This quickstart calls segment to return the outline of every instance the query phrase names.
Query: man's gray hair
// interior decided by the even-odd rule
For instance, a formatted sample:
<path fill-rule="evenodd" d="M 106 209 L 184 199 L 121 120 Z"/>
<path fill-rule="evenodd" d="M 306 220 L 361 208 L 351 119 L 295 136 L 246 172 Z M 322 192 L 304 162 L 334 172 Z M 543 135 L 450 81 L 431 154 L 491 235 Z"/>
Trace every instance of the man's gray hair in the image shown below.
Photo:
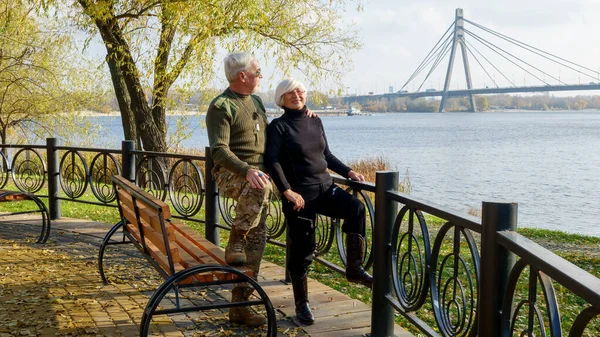
<path fill-rule="evenodd" d="M 276 105 L 283 108 L 284 102 L 283 95 L 289 92 L 298 88 L 302 90 L 302 91 L 306 91 L 304 85 L 300 82 L 293 78 L 287 78 L 280 82 L 275 91 L 275 95 L 274 100 Z"/>
<path fill-rule="evenodd" d="M 227 80 L 231 83 L 237 80 L 237 74 L 240 72 L 247 71 L 250 67 L 251 61 L 255 59 L 250 53 L 240 52 L 235 53 L 231 53 L 226 56 L 224 60 L 224 68 Z"/>

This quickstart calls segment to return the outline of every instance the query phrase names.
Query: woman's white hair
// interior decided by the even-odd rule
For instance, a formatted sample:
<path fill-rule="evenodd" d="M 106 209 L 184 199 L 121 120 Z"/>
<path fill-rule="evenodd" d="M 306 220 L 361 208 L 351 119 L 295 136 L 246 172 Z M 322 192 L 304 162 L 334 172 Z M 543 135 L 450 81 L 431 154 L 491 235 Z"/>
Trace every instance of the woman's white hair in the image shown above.
<path fill-rule="evenodd" d="M 247 71 L 250 67 L 251 61 L 255 59 L 250 53 L 239 52 L 237 53 L 231 53 L 226 56 L 224 60 L 224 68 L 227 80 L 231 83 L 237 80 L 237 74 L 240 72 Z"/>
<path fill-rule="evenodd" d="M 298 88 L 302 90 L 302 91 L 306 91 L 304 85 L 300 82 L 293 78 L 287 78 L 280 82 L 275 91 L 275 95 L 274 99 L 277 106 L 283 108 L 284 104 L 283 95 L 288 92 L 292 91 Z"/>

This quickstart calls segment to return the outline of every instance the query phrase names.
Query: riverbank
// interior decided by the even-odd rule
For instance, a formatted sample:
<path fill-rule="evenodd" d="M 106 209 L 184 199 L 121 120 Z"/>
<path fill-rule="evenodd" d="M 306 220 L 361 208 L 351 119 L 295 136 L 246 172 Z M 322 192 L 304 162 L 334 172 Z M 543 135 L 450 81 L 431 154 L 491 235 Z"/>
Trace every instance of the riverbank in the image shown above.
<path fill-rule="evenodd" d="M 108 117 L 112 117 L 121 116 L 120 111 L 100 112 L 88 110 L 83 111 L 76 111 L 75 114 L 82 117 L 101 117 L 105 116 Z M 168 110 L 166 113 L 167 116 L 189 116 L 204 115 L 206 112 L 200 112 L 196 110 Z"/>

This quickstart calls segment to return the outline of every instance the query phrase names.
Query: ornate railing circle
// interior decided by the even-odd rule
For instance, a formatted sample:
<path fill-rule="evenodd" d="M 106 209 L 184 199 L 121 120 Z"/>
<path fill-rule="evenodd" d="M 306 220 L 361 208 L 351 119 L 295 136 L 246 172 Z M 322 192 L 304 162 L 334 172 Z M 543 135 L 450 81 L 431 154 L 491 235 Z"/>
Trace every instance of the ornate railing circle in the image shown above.
<path fill-rule="evenodd" d="M 204 198 L 205 190 L 204 180 L 200 170 L 190 159 L 179 159 L 171 168 L 168 181 L 169 183 L 169 197 L 175 209 L 181 216 L 188 217 L 193 216 L 199 212 L 202 206 Z"/>
<path fill-rule="evenodd" d="M 169 160 L 166 158 L 159 158 L 155 156 L 144 156 L 139 162 L 136 169 L 136 185 L 137 185 L 156 198 L 165 201 L 166 193 L 167 178 L 165 174 L 166 170 L 162 160 Z"/>
<path fill-rule="evenodd" d="M 12 177 L 13 181 L 18 189 L 23 192 L 34 193 L 38 192 L 44 185 L 46 178 L 46 166 L 40 154 L 34 149 L 25 148 L 18 151 L 13 158 L 13 161 L 11 167 Z M 25 159 L 21 159 L 21 156 L 25 156 Z"/>
<path fill-rule="evenodd" d="M 220 213 L 224 220 L 226 226 L 231 227 L 233 223 L 235 216 L 235 210 L 237 203 L 233 198 L 226 197 L 220 190 L 218 192 L 219 202 L 218 204 Z"/>
<path fill-rule="evenodd" d="M 316 256 L 320 256 L 326 254 L 331 248 L 333 244 L 335 237 L 335 227 L 339 226 L 339 220 L 325 216 L 321 214 L 317 214 L 316 218 L 315 229 L 315 242 L 316 246 L 314 254 Z"/>
<path fill-rule="evenodd" d="M 585 330 L 589 323 L 594 319 L 600 319 L 600 308 L 588 307 L 582 311 L 577 317 L 574 322 L 570 330 L 569 337 L 579 336 L 583 336 Z"/>
<path fill-rule="evenodd" d="M 357 191 L 347 187 L 346 191 L 351 193 L 360 200 L 361 198 L 365 206 L 366 218 L 366 228 L 367 234 L 365 237 L 365 256 L 363 266 L 366 269 L 370 268 L 373 263 L 372 244 L 373 232 L 375 220 L 375 213 L 373 205 L 370 198 L 364 191 L 360 190 Z M 346 255 L 345 234 L 342 230 L 342 226 L 335 226 L 336 230 L 336 239 L 339 255 L 342 262 L 345 267 L 347 264 L 346 259 Z M 368 234 L 370 229 L 371 235 Z M 341 224 L 341 220 L 337 222 Z"/>
<path fill-rule="evenodd" d="M 477 336 L 476 326 L 477 320 L 477 302 L 479 285 L 480 259 L 478 248 L 470 230 L 455 225 L 447 221 L 438 233 L 432 250 L 431 259 L 430 281 L 432 303 L 437 304 L 433 306 L 434 315 L 439 328 L 444 336 Z M 440 255 L 446 234 L 453 230 L 451 239 L 452 245 L 452 252 L 440 259 Z M 461 252 L 461 238 L 466 242 L 471 259 L 471 268 Z"/>
<path fill-rule="evenodd" d="M 89 182 L 91 190 L 95 197 L 100 201 L 104 203 L 109 203 L 117 199 L 112 184 L 111 177 L 114 175 L 121 175 L 121 170 L 117 160 L 111 153 L 102 152 L 96 155 L 91 162 L 89 172 Z"/>
<path fill-rule="evenodd" d="M 4 187 L 7 184 L 9 176 L 9 162 L 1 148 L 0 151 L 0 189 Z"/>
<path fill-rule="evenodd" d="M 270 239 L 277 238 L 282 235 L 285 230 L 286 224 L 282 211 L 282 204 L 278 192 L 273 191 L 270 196 L 270 201 L 268 206 L 265 220 L 267 229 L 267 234 Z M 218 197 L 219 195 L 219 202 L 218 204 L 220 213 L 225 221 L 226 226 L 231 227 L 235 216 L 235 210 L 237 203 L 234 199 L 226 196 L 219 190 Z"/>
<path fill-rule="evenodd" d="M 417 311 L 426 301 L 429 288 L 428 280 L 430 271 L 429 268 L 431 256 L 429 233 L 428 234 L 427 224 L 421 212 L 417 210 L 410 209 L 408 206 L 404 206 L 399 212 L 394 225 L 392 237 L 392 280 L 396 295 L 402 307 L 407 311 Z M 404 219 L 408 214 L 408 223 L 406 231 L 402 232 Z M 413 220 L 417 217 L 418 228 L 420 232 L 420 236 L 416 234 L 415 224 Z"/>
<path fill-rule="evenodd" d="M 273 239 L 280 237 L 284 233 L 286 226 L 286 222 L 282 212 L 282 205 L 278 191 L 273 191 L 271 194 L 267 212 L 266 221 L 267 232 L 268 238 Z"/>
<path fill-rule="evenodd" d="M 527 263 L 524 259 L 520 259 L 514 266 L 511 271 L 508 282 L 503 304 L 502 317 L 502 330 L 512 336 L 517 329 L 525 329 L 516 335 L 525 336 L 529 336 L 534 335 L 535 326 L 533 322 L 536 322 L 541 336 L 562 336 L 560 313 L 552 281 L 549 277 L 532 266 Z M 520 301 L 515 308 L 514 304 L 517 287 L 520 277 L 529 265 L 529 275 L 527 275 L 528 285 L 528 289 L 527 298 Z M 546 315 L 549 320 L 547 326 L 544 321 L 544 315 L 541 311 L 537 302 L 537 297 L 538 281 L 542 288 L 544 300 L 546 304 Z M 529 312 L 521 316 L 528 317 L 526 327 L 517 326 L 517 318 L 522 309 L 529 308 Z M 550 330 L 548 334 L 546 328 Z"/>
<path fill-rule="evenodd" d="M 73 199 L 81 197 L 84 193 L 87 187 L 88 168 L 84 158 L 78 151 L 70 150 L 63 154 L 59 167 L 59 180 L 62 189 L 67 196 Z M 81 163 L 77 163 L 78 160 Z"/>

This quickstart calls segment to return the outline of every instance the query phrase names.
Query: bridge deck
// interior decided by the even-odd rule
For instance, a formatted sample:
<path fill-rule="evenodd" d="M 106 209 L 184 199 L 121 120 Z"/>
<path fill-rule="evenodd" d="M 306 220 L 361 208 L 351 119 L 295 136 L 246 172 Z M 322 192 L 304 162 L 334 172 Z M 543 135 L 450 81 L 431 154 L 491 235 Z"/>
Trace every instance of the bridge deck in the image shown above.
<path fill-rule="evenodd" d="M 569 91 L 600 90 L 600 84 L 596 83 L 590 84 L 562 85 L 529 86 L 519 87 L 493 88 L 480 88 L 457 90 L 448 90 L 448 97 L 463 97 L 469 95 L 496 94 L 511 93 L 536 92 Z M 372 95 L 348 96 L 342 98 L 348 102 L 376 99 L 384 97 L 405 97 L 409 98 L 432 97 L 441 96 L 444 94 L 443 90 L 438 90 L 434 91 L 410 92 L 398 93 L 400 92 Z"/>

